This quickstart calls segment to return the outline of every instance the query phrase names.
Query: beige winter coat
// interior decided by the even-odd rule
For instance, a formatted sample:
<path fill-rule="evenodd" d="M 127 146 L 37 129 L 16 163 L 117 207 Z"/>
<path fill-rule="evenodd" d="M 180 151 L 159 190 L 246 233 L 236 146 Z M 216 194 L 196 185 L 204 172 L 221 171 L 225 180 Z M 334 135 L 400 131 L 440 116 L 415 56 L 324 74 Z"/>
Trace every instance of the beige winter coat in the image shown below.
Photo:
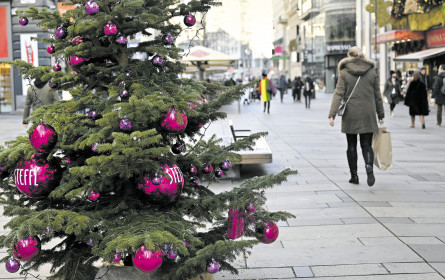
<path fill-rule="evenodd" d="M 378 131 L 376 114 L 379 120 L 384 118 L 384 112 L 382 98 L 379 87 L 379 81 L 375 69 L 375 63 L 369 59 L 363 58 L 352 58 L 348 57 L 339 61 L 338 70 L 340 74 L 331 104 L 330 112 L 328 117 L 336 117 L 337 112 L 342 100 L 346 101 L 350 95 L 359 76 L 361 76 L 360 80 L 355 90 L 346 107 L 346 111 L 342 117 L 342 133 L 352 134 L 373 133 Z"/>

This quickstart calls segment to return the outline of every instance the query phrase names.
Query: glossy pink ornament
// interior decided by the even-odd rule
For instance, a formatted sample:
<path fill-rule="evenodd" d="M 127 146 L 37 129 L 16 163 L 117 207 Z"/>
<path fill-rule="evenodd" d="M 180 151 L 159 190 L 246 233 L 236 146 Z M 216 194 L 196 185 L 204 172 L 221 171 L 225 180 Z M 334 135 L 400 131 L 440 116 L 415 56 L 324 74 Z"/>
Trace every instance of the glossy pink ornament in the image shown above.
<path fill-rule="evenodd" d="M 126 89 L 122 89 L 124 90 L 118 95 L 122 98 L 126 98 L 129 97 L 128 91 Z"/>
<path fill-rule="evenodd" d="M 134 265 L 139 271 L 144 272 L 146 273 L 151 272 L 159 268 L 162 264 L 162 252 L 160 251 L 152 252 L 151 250 L 145 249 L 145 246 L 141 246 L 136 252 L 132 259 Z"/>
<path fill-rule="evenodd" d="M 167 253 L 167 257 L 168 259 L 172 259 L 172 260 L 176 259 L 177 255 L 177 251 L 172 247 Z"/>
<path fill-rule="evenodd" d="M 172 45 L 173 43 L 173 36 L 169 33 L 167 33 L 163 35 L 162 38 L 162 42 L 166 45 Z"/>
<path fill-rule="evenodd" d="M 245 211 L 242 209 L 229 209 L 228 218 L 228 220 L 227 237 L 231 239 L 236 239 L 242 236 L 244 231 L 244 225 L 245 221 L 244 219 L 245 215 Z"/>
<path fill-rule="evenodd" d="M 171 151 L 175 154 L 180 154 L 185 151 L 185 144 L 180 143 L 176 143 L 171 147 Z"/>
<path fill-rule="evenodd" d="M 195 175 L 193 174 L 197 174 L 198 171 L 196 166 L 192 165 L 189 167 L 188 173 L 189 171 L 189 173 Z"/>
<path fill-rule="evenodd" d="M 45 198 L 52 190 L 58 186 L 61 178 L 61 172 L 60 167 L 48 162 L 42 158 L 33 157 L 30 161 L 21 161 L 18 163 L 14 172 L 15 183 L 19 191 L 30 198 L 37 199 Z"/>
<path fill-rule="evenodd" d="M 161 126 L 163 129 L 171 134 L 178 134 L 183 132 L 186 128 L 188 121 L 186 114 L 183 112 L 177 112 L 174 108 L 170 108 L 170 109 L 167 114 L 163 115 L 163 117 L 161 120 Z"/>
<path fill-rule="evenodd" d="M 159 68 L 164 66 L 165 62 L 165 59 L 161 56 L 159 55 L 155 55 L 152 59 L 152 63 L 155 67 L 159 67 Z"/>
<path fill-rule="evenodd" d="M 246 208 L 245 208 L 248 213 L 252 213 L 256 212 L 256 206 L 255 204 L 251 202 Z"/>
<path fill-rule="evenodd" d="M 19 24 L 22 26 L 26 26 L 28 24 L 29 20 L 25 17 L 20 17 L 19 20 Z"/>
<path fill-rule="evenodd" d="M 88 118 L 95 120 L 96 119 L 100 118 L 101 114 L 99 111 L 91 110 L 88 113 Z"/>
<path fill-rule="evenodd" d="M 180 194 L 182 190 L 184 184 L 184 180 L 183 175 L 181 171 L 177 165 L 173 164 L 172 167 L 165 165 L 162 168 L 167 177 L 161 176 L 161 180 L 159 185 L 155 185 L 149 176 L 144 177 L 144 183 L 138 185 L 138 189 L 144 192 L 148 197 L 151 202 L 158 204 L 169 204 L 174 202 Z"/>
<path fill-rule="evenodd" d="M 68 62 L 69 65 L 71 66 L 75 66 L 79 65 L 85 61 L 82 57 L 76 56 L 71 56 Z"/>
<path fill-rule="evenodd" d="M 18 271 L 20 268 L 20 262 L 16 259 L 12 257 L 8 259 L 5 265 L 6 270 L 10 273 L 14 273 Z"/>
<path fill-rule="evenodd" d="M 58 72 L 62 70 L 62 66 L 61 65 L 57 63 L 57 65 L 56 63 L 53 67 L 53 71 L 55 72 Z"/>
<path fill-rule="evenodd" d="M 92 190 L 88 197 L 90 201 L 95 201 L 99 199 L 100 195 L 100 193 L 96 193 L 93 191 Z"/>
<path fill-rule="evenodd" d="M 208 163 L 204 163 L 202 169 L 202 173 L 207 174 L 209 174 L 213 172 L 213 167 L 212 165 Z"/>
<path fill-rule="evenodd" d="M 122 35 L 119 35 L 116 40 L 117 43 L 122 45 L 126 45 L 128 41 L 126 36 Z"/>
<path fill-rule="evenodd" d="M 119 263 L 121 260 L 121 255 L 118 253 L 117 252 L 114 256 L 113 261 L 115 263 Z"/>
<path fill-rule="evenodd" d="M 207 271 L 212 274 L 213 274 L 217 273 L 220 269 L 220 264 L 213 259 L 212 260 L 207 266 Z"/>
<path fill-rule="evenodd" d="M 100 143 L 98 142 L 94 142 L 96 143 L 93 143 L 91 148 L 93 152 L 97 152 L 99 151 L 99 147 Z"/>
<path fill-rule="evenodd" d="M 59 39 L 65 39 L 67 36 L 67 29 L 63 26 L 59 26 L 61 27 L 57 28 L 56 33 L 56 38 Z"/>
<path fill-rule="evenodd" d="M 52 54 L 56 52 L 55 46 L 53 45 L 49 45 L 51 46 L 48 46 L 47 50 L 48 54 Z"/>
<path fill-rule="evenodd" d="M 117 28 L 113 23 L 109 21 L 105 26 L 104 29 L 105 34 L 107 35 L 116 34 L 117 32 Z"/>
<path fill-rule="evenodd" d="M 91 15 L 95 14 L 99 12 L 99 5 L 95 2 L 93 0 L 89 0 L 85 5 L 85 9 L 86 13 Z"/>
<path fill-rule="evenodd" d="M 29 136 L 30 142 L 34 148 L 41 152 L 48 152 L 52 149 L 53 149 L 57 142 L 58 138 L 57 132 L 56 131 L 51 125 L 45 124 L 42 121 L 33 131 Z"/>
<path fill-rule="evenodd" d="M 36 237 L 28 237 L 17 242 L 13 249 L 13 253 L 14 257 L 21 261 L 29 261 L 39 254 L 41 247 L 40 240 Z"/>
<path fill-rule="evenodd" d="M 128 119 L 125 119 L 121 120 L 119 125 L 120 129 L 126 131 L 130 131 L 132 128 L 132 124 L 130 120 Z"/>
<path fill-rule="evenodd" d="M 264 230 L 259 229 L 255 230 L 262 235 L 260 239 L 259 237 L 258 239 L 261 243 L 268 244 L 272 243 L 278 238 L 279 232 L 278 226 L 272 221 L 268 222 L 265 222 L 264 225 L 265 226 Z"/>
<path fill-rule="evenodd" d="M 194 24 L 195 26 L 196 20 L 196 19 L 194 15 L 190 14 L 189 14 L 184 17 L 184 24 L 189 27 L 193 26 Z"/>
<path fill-rule="evenodd" d="M 215 172 L 215 177 L 220 178 L 222 178 L 224 176 L 224 172 L 219 168 L 217 168 Z"/>
<path fill-rule="evenodd" d="M 220 168 L 224 171 L 229 171 L 232 166 L 231 162 L 227 159 L 220 165 Z"/>

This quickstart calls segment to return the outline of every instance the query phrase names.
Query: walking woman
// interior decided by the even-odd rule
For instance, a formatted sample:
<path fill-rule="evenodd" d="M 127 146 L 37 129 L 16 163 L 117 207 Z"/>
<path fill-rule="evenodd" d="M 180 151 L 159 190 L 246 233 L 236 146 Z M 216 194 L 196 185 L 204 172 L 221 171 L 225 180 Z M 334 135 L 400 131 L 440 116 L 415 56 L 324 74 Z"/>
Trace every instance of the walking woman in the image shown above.
<path fill-rule="evenodd" d="M 394 109 L 399 102 L 399 101 L 403 100 L 403 98 L 401 94 L 401 82 L 398 80 L 396 72 L 392 71 L 390 71 L 391 77 L 386 81 L 384 90 L 384 94 L 387 98 L 390 105 L 390 116 L 393 117 L 394 115 Z"/>
<path fill-rule="evenodd" d="M 409 113 L 411 117 L 411 128 L 415 128 L 415 116 L 419 115 L 422 126 L 422 129 L 425 129 L 425 121 L 424 116 L 429 115 L 429 109 L 427 93 L 425 85 L 422 80 L 420 72 L 416 71 L 413 75 L 413 78 L 409 85 L 405 98 L 405 105 L 409 107 Z"/>
<path fill-rule="evenodd" d="M 270 105 L 271 95 L 275 95 L 276 90 L 271 80 L 269 80 L 266 73 L 262 73 L 263 78 L 260 82 L 258 87 L 258 91 L 260 92 L 262 99 L 264 103 L 264 108 L 263 112 L 266 112 L 266 105 L 267 107 L 267 113 L 270 113 Z"/>
<path fill-rule="evenodd" d="M 367 184 L 372 187 L 375 182 L 373 171 L 374 154 L 371 145 L 373 133 L 378 131 L 376 115 L 382 125 L 384 121 L 384 112 L 378 77 L 375 70 L 375 62 L 365 58 L 361 50 L 357 47 L 352 47 L 348 52 L 348 57 L 343 59 L 339 62 L 338 69 L 339 77 L 333 97 L 329 114 L 329 121 L 331 126 L 334 126 L 334 119 L 337 113 L 342 100 L 346 101 L 350 97 L 343 115 L 341 131 L 346 134 L 347 142 L 347 157 L 351 175 L 350 183 L 354 184 L 358 184 L 359 180 L 357 172 L 357 135 L 360 135 L 360 145 L 365 163 L 365 167 L 367 175 Z"/>

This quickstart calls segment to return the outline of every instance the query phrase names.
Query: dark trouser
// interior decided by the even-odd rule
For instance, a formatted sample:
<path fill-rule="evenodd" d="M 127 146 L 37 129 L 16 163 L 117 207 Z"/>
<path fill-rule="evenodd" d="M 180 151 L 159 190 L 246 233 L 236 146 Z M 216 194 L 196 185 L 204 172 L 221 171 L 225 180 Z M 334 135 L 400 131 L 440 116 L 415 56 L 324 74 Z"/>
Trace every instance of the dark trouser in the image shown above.
<path fill-rule="evenodd" d="M 266 112 L 266 103 L 267 105 L 267 112 L 270 113 L 270 101 L 265 101 L 264 104 L 264 108 L 263 112 Z"/>
<path fill-rule="evenodd" d="M 310 108 L 311 99 L 311 95 L 304 95 L 305 99 L 305 104 L 306 108 Z"/>
<path fill-rule="evenodd" d="M 442 110 L 445 105 L 439 104 L 437 104 L 437 124 L 440 125 L 441 125 L 442 121 Z"/>
<path fill-rule="evenodd" d="M 393 111 L 396 106 L 396 104 L 395 103 L 391 103 L 390 106 L 390 110 Z"/>
<path fill-rule="evenodd" d="M 357 158 L 358 160 L 357 151 L 357 134 L 346 134 L 348 146 L 347 151 L 348 162 L 351 172 L 351 174 L 354 170 L 356 174 L 357 171 Z M 364 134 L 360 134 L 360 144 L 362 151 L 363 157 L 366 165 L 372 165 L 374 160 L 374 154 L 371 146 L 372 142 L 373 133 L 366 133 Z"/>
<path fill-rule="evenodd" d="M 285 93 L 285 91 L 288 89 L 284 88 L 280 88 L 279 91 L 280 89 L 280 97 L 282 103 L 283 101 L 283 97 Z"/>

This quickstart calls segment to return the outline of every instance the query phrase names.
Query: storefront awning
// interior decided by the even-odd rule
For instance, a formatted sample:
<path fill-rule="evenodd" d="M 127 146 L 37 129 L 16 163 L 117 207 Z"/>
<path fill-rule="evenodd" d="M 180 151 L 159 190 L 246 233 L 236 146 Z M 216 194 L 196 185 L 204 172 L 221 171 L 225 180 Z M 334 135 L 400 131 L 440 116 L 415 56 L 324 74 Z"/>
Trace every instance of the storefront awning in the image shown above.
<path fill-rule="evenodd" d="M 427 59 L 436 57 L 445 54 L 445 47 L 441 47 L 439 48 L 434 48 L 421 51 L 408 54 L 400 56 L 394 58 L 394 61 L 400 61 L 398 62 L 409 61 L 423 61 Z"/>
<path fill-rule="evenodd" d="M 406 40 L 422 40 L 424 39 L 424 35 L 423 31 L 398 30 L 393 30 L 383 33 L 377 34 L 377 43 L 381 43 L 394 42 Z M 375 36 L 372 37 L 373 44 L 375 40 Z"/>

